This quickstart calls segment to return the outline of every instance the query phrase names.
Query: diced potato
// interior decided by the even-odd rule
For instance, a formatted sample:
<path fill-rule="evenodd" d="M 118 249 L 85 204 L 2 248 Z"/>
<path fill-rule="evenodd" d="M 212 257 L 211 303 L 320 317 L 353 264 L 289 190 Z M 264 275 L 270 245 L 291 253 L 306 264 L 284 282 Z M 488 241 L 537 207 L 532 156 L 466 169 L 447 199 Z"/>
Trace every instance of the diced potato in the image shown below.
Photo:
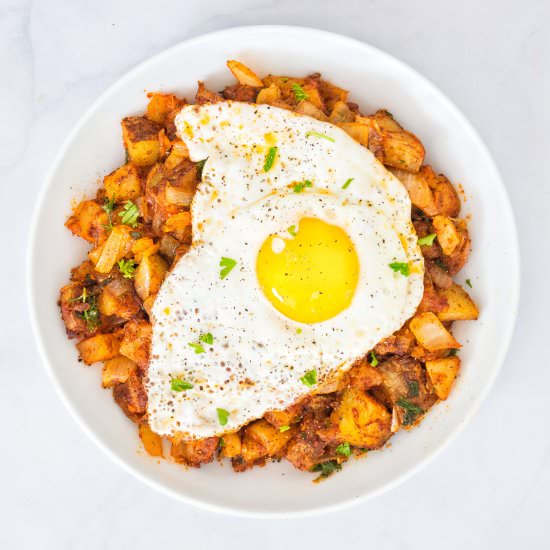
<path fill-rule="evenodd" d="M 263 87 L 263 83 L 261 79 L 249 68 L 245 65 L 235 60 L 228 60 L 227 65 L 230 70 L 240 84 L 255 87 Z"/>
<path fill-rule="evenodd" d="M 195 98 L 196 103 L 200 104 L 211 103 L 215 103 L 223 100 L 222 96 L 212 91 L 207 89 L 202 81 L 199 81 L 197 90 Z"/>
<path fill-rule="evenodd" d="M 247 437 L 252 439 L 264 448 L 268 456 L 273 456 L 280 452 L 292 437 L 295 432 L 291 429 L 282 432 L 267 421 L 262 419 L 254 422 L 248 425 L 245 431 Z"/>
<path fill-rule="evenodd" d="M 345 376 L 344 381 L 345 384 L 350 387 L 365 391 L 375 386 L 380 386 L 383 382 L 383 378 L 378 369 L 372 366 L 364 359 L 355 364 Z"/>
<path fill-rule="evenodd" d="M 337 426 L 341 441 L 347 441 L 352 445 L 372 449 L 379 448 L 391 435 L 391 415 L 384 406 L 371 396 L 356 388 L 348 388 L 343 392 L 341 400 L 331 415 L 331 422 Z"/>
<path fill-rule="evenodd" d="M 347 101 L 348 91 L 334 85 L 329 82 L 324 80 L 319 80 L 319 89 L 327 108 L 332 111 L 335 105 L 338 101 L 345 102 Z"/>
<path fill-rule="evenodd" d="M 151 238 L 145 237 L 147 238 L 140 238 L 135 241 L 132 246 L 132 252 L 134 256 L 135 261 L 139 263 L 146 257 L 150 256 L 156 253 L 159 249 L 159 244 L 155 244 Z"/>
<path fill-rule="evenodd" d="M 157 254 L 144 257 L 136 270 L 134 280 L 134 286 L 139 297 L 143 300 L 147 299 L 151 295 L 157 293 L 166 275 L 168 267 L 165 261 Z"/>
<path fill-rule="evenodd" d="M 133 241 L 131 234 L 132 228 L 126 225 L 118 225 L 114 226 L 102 248 L 94 268 L 100 273 L 109 273 L 117 262 L 130 252 Z M 90 252 L 89 256 L 92 261 L 95 261 Z"/>
<path fill-rule="evenodd" d="M 177 140 L 172 145 L 170 153 L 166 159 L 164 165 L 168 170 L 172 170 L 179 164 L 184 160 L 189 158 L 189 152 L 184 142 Z"/>
<path fill-rule="evenodd" d="M 250 435 L 245 430 L 241 445 L 241 457 L 244 462 L 249 464 L 253 464 L 257 461 L 267 456 L 267 451 L 265 447 L 258 441 Z"/>
<path fill-rule="evenodd" d="M 119 383 L 123 383 L 127 381 L 131 373 L 135 371 L 136 367 L 135 363 L 126 357 L 122 356 L 118 356 L 111 359 L 106 360 L 103 365 L 102 374 L 102 384 L 104 388 L 109 388 Z"/>
<path fill-rule="evenodd" d="M 462 346 L 456 341 L 452 335 L 443 325 L 437 316 L 431 312 L 426 312 L 416 316 L 410 321 L 409 328 L 413 333 L 419 344 L 429 351 L 435 351 L 450 348 L 458 348 Z"/>
<path fill-rule="evenodd" d="M 403 130 L 403 128 L 393 117 L 393 115 L 386 110 L 378 110 L 375 114 L 370 117 L 373 121 L 374 120 L 380 129 L 385 132 L 398 132 Z"/>
<path fill-rule="evenodd" d="M 353 122 L 355 117 L 354 114 L 346 103 L 342 101 L 337 101 L 334 105 L 329 117 L 330 122 L 334 124 L 343 123 Z"/>
<path fill-rule="evenodd" d="M 163 452 L 162 439 L 159 435 L 152 431 L 150 427 L 147 422 L 141 422 L 138 427 L 139 436 L 143 444 L 145 449 L 149 455 L 154 456 L 163 456 Z"/>
<path fill-rule="evenodd" d="M 236 457 L 241 454 L 241 440 L 239 434 L 235 432 L 236 433 L 228 433 L 223 436 L 223 442 L 224 442 L 221 453 L 223 457 L 230 458 Z"/>
<path fill-rule="evenodd" d="M 453 221 L 448 217 L 440 215 L 436 215 L 432 221 L 433 226 L 436 233 L 438 242 L 440 245 L 442 250 L 445 255 L 451 255 L 460 243 L 461 242 L 461 238 Z"/>
<path fill-rule="evenodd" d="M 390 166 L 414 173 L 418 172 L 421 166 L 425 156 L 425 151 L 424 147 L 418 138 L 413 134 L 404 130 L 397 132 L 382 132 L 382 141 L 384 152 L 384 164 Z"/>
<path fill-rule="evenodd" d="M 172 232 L 180 231 L 185 228 L 191 224 L 191 214 L 188 210 L 174 215 L 168 218 L 165 223 L 163 227 L 163 231 L 167 233 Z"/>
<path fill-rule="evenodd" d="M 470 320 L 477 320 L 479 313 L 477 306 L 465 290 L 460 286 L 453 283 L 451 287 L 447 289 L 440 289 L 439 293 L 445 297 L 449 305 L 437 314 L 437 315 L 441 321 Z"/>
<path fill-rule="evenodd" d="M 181 108 L 185 103 L 185 101 L 172 94 L 153 93 L 147 107 L 147 113 L 146 115 L 148 119 L 166 126 L 174 111 Z"/>
<path fill-rule="evenodd" d="M 113 386 L 113 396 L 116 402 L 127 416 L 135 422 L 139 422 L 143 417 L 146 411 L 147 401 L 147 394 L 143 385 L 143 382 L 137 371 L 131 373 L 126 381 Z"/>
<path fill-rule="evenodd" d="M 151 315 L 151 311 L 155 300 L 157 296 L 157 294 L 153 294 L 149 296 L 143 301 L 143 308 L 149 316 Z"/>
<path fill-rule="evenodd" d="M 154 164 L 159 159 L 161 151 L 161 144 L 159 138 L 162 127 L 159 123 L 144 117 L 135 117 L 124 118 L 121 123 L 124 145 L 132 162 L 138 166 L 146 166 Z"/>
<path fill-rule="evenodd" d="M 328 117 L 324 114 L 325 113 L 309 101 L 303 99 L 298 105 L 295 110 L 296 113 L 306 115 L 321 121 L 328 121 Z"/>
<path fill-rule="evenodd" d="M 267 87 L 260 90 L 256 99 L 256 104 L 271 104 L 279 101 L 281 97 L 281 93 L 279 88 L 274 82 Z"/>
<path fill-rule="evenodd" d="M 82 361 L 88 365 L 113 358 L 119 355 L 120 341 L 120 336 L 116 333 L 111 333 L 109 334 L 99 334 L 86 339 L 78 343 L 76 346 L 79 351 Z"/>
<path fill-rule="evenodd" d="M 132 284 L 130 280 L 117 277 L 103 287 L 98 299 L 98 308 L 101 313 L 106 316 L 110 316 L 115 315 L 120 318 L 125 319 L 129 319 L 135 316 L 140 310 L 140 304 L 134 294 Z"/>
<path fill-rule="evenodd" d="M 124 326 L 122 337 L 119 348 L 119 353 L 135 362 L 141 369 L 145 369 L 149 361 L 149 355 L 152 332 L 151 324 L 143 320 L 128 321 Z"/>
<path fill-rule="evenodd" d="M 370 130 L 368 125 L 357 122 L 344 122 L 337 125 L 358 142 L 366 147 L 370 146 L 369 145 L 369 138 Z"/>
<path fill-rule="evenodd" d="M 307 94 L 307 101 L 315 107 L 320 111 L 323 112 L 325 108 L 324 102 L 322 98 L 316 81 L 309 81 L 305 80 L 303 87 L 304 92 Z"/>
<path fill-rule="evenodd" d="M 435 184 L 433 188 L 434 200 L 439 214 L 453 218 L 455 218 L 459 215 L 461 206 L 459 197 L 455 189 L 451 183 L 443 174 L 439 174 L 435 180 Z"/>
<path fill-rule="evenodd" d="M 183 441 L 178 443 L 172 442 L 171 455 L 177 462 L 182 462 L 190 466 L 196 467 L 200 467 L 201 464 L 211 462 L 214 458 L 219 441 L 218 437 L 210 437 L 205 439 L 190 441 Z"/>
<path fill-rule="evenodd" d="M 432 191 L 430 188 L 426 179 L 423 175 L 422 170 L 417 174 L 412 174 L 403 170 L 392 169 L 392 172 L 401 182 L 406 188 L 411 200 L 412 204 L 424 212 L 428 216 L 435 216 L 438 212 L 437 207 L 435 203 Z"/>
<path fill-rule="evenodd" d="M 447 399 L 460 367 L 460 358 L 457 356 L 451 356 L 425 362 L 425 366 L 430 380 L 439 399 L 443 400 Z"/>
<path fill-rule="evenodd" d="M 292 405 L 285 410 L 269 411 L 265 413 L 264 417 L 267 421 L 278 429 L 283 426 L 288 426 L 295 422 L 302 412 L 303 408 L 303 404 L 299 402 Z"/>
<path fill-rule="evenodd" d="M 141 180 L 138 169 L 132 163 L 127 163 L 114 171 L 110 174 L 104 177 L 103 182 L 106 192 L 107 197 L 112 200 L 119 202 L 136 199 L 141 193 Z"/>
<path fill-rule="evenodd" d="M 105 226 L 108 222 L 108 218 L 107 214 L 99 204 L 92 200 L 80 202 L 72 214 L 64 225 L 74 234 L 82 238 L 91 243 L 99 241 L 105 234 Z"/>

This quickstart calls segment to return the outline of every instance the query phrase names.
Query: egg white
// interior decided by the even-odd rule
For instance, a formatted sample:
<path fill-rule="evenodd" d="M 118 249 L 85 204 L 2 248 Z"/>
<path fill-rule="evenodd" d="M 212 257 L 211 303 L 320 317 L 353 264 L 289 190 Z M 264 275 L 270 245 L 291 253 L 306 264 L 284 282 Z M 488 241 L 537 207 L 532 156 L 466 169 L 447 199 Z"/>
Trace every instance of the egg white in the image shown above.
<path fill-rule="evenodd" d="M 193 161 L 207 159 L 193 205 L 193 246 L 164 281 L 152 310 L 153 336 L 147 386 L 149 422 L 154 431 L 164 436 L 178 433 L 191 440 L 233 431 L 270 410 L 284 409 L 313 390 L 300 381 L 307 371 L 316 370 L 319 384 L 336 378 L 381 340 L 396 331 L 413 314 L 423 294 L 423 261 L 410 218 L 411 201 L 403 185 L 376 160 L 372 154 L 337 127 L 278 108 L 233 102 L 184 107 L 175 122 Z M 360 264 L 359 282 L 350 306 L 328 321 L 312 324 L 300 324 L 279 313 L 265 298 L 256 275 L 257 254 L 265 240 L 274 233 L 289 239 L 287 227 L 297 225 L 302 217 L 315 217 L 344 229 L 354 244 Z M 213 334 L 215 342 L 198 355 L 190 345 L 207 333 Z M 238 263 L 225 279 L 220 278 L 220 258 L 234 258 Z M 390 262 L 409 262 L 412 272 L 407 278 L 390 270 Z M 176 393 L 171 388 L 171 378 L 181 378 L 192 383 L 194 388 Z M 266 153 L 275 145 L 278 149 L 275 163 L 269 171 L 264 170 Z M 308 179 L 314 185 L 300 193 L 293 192 L 293 183 Z M 216 409 L 229 411 L 228 423 L 221 427 Z M 343 190 L 344 183 L 352 177 L 352 183 Z"/>

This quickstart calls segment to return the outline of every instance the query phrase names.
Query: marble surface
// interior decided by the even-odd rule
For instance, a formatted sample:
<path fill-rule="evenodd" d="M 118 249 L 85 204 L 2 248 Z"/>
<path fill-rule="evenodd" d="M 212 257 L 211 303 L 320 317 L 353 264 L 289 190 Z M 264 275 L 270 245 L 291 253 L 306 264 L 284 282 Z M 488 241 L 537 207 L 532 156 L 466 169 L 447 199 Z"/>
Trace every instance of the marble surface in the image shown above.
<path fill-rule="evenodd" d="M 547 280 L 550 267 L 548 218 L 550 189 L 546 172 L 550 138 L 550 4 L 545 0 L 451 0 L 406 2 L 398 0 L 240 0 L 168 1 L 0 0 L 0 182 L 2 245 L 0 338 L 0 415 L 2 422 L 0 442 L 0 549 L 90 549 L 206 547 L 275 549 L 302 545 L 329 548 L 432 549 L 549 548 L 550 436 L 547 420 L 550 397 L 550 363 L 538 347 L 547 337 L 543 322 L 550 304 Z M 108 459 L 78 428 L 56 395 L 40 363 L 30 331 L 25 300 L 25 256 L 30 217 L 44 174 L 67 132 L 94 99 L 129 68 L 174 43 L 205 32 L 231 26 L 260 23 L 305 25 L 336 31 L 370 43 L 404 60 L 438 85 L 472 121 L 496 159 L 512 199 L 518 221 L 523 265 L 521 307 L 512 347 L 492 393 L 468 428 L 439 458 L 411 480 L 376 500 L 329 516 L 295 520 L 243 520 L 208 513 L 171 500 L 136 481 Z"/>

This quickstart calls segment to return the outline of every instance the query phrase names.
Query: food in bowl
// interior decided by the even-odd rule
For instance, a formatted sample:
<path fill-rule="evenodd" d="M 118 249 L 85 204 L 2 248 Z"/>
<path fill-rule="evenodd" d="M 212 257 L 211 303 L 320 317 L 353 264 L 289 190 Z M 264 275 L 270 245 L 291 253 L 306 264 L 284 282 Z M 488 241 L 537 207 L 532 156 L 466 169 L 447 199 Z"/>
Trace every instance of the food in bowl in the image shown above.
<path fill-rule="evenodd" d="M 387 110 L 364 116 L 347 98 L 348 92 L 314 74 L 304 78 L 269 76 L 262 79 L 238 61 L 227 62 L 238 82 L 218 94 L 199 83 L 194 105 L 172 94 L 152 93 L 145 115 L 124 118 L 121 129 L 128 162 L 105 177 L 94 199 L 81 202 L 65 225 L 92 245 L 86 261 L 72 271 L 70 283 L 61 289 L 60 306 L 69 337 L 75 337 L 81 358 L 86 364 L 103 363 L 103 382 L 128 417 L 135 421 L 147 452 L 162 457 L 167 440 L 173 460 L 195 467 L 219 457 L 230 458 L 236 472 L 283 457 L 302 470 L 319 472 L 325 478 L 349 458 L 382 447 L 397 430 L 413 427 L 436 402 L 447 398 L 460 368 L 459 345 L 451 331 L 453 321 L 477 319 L 478 309 L 470 297 L 452 278 L 467 262 L 471 243 L 465 219 L 460 219 L 460 198 L 449 180 L 424 163 L 424 148 L 418 137 L 403 129 Z"/>

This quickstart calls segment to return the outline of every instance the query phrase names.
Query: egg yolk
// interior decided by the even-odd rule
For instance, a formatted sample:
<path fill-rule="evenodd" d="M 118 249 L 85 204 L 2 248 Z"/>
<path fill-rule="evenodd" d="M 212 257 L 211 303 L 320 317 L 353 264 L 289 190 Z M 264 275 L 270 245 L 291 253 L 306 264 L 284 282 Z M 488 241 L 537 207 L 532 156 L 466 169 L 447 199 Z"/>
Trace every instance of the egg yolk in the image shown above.
<path fill-rule="evenodd" d="M 257 258 L 257 274 L 260 285 L 267 298 L 276 309 L 284 315 L 296 321 L 306 323 L 315 323 L 327 320 L 335 316 L 350 305 L 357 285 L 359 273 L 359 260 L 353 244 L 346 232 L 337 226 L 329 224 L 317 218 L 302 218 L 298 225 L 288 228 L 288 237 L 283 238 L 277 235 L 270 235 L 263 244 Z"/>

